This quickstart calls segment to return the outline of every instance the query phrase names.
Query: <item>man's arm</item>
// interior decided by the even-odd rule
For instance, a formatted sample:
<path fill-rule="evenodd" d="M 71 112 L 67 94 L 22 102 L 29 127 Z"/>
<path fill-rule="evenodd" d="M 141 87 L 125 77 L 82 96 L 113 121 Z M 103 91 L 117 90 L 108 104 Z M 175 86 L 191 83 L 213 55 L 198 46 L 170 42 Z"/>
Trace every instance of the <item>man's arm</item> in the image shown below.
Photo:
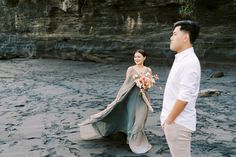
<path fill-rule="evenodd" d="M 187 104 L 187 102 L 181 100 L 177 100 L 172 110 L 168 116 L 165 122 L 165 123 L 170 124 L 174 122 L 174 121 L 184 109 Z"/>

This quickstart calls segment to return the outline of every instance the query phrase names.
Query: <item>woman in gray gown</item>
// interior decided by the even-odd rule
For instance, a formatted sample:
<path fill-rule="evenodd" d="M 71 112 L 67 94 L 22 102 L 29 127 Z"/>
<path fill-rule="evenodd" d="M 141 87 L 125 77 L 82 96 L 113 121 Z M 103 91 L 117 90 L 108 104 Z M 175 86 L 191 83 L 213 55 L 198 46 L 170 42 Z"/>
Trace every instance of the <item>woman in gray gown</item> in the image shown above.
<path fill-rule="evenodd" d="M 134 54 L 134 59 L 135 65 L 128 67 L 126 74 L 126 78 L 117 95 L 114 101 L 109 104 L 105 109 L 98 113 L 90 116 L 90 118 L 86 120 L 79 124 L 80 128 L 80 135 L 81 139 L 86 140 L 97 139 L 106 136 L 110 135 L 117 132 L 124 132 L 127 136 L 127 144 L 129 144 L 130 148 L 133 152 L 138 154 L 145 153 L 150 150 L 152 146 L 148 141 L 144 131 L 144 127 L 147 119 L 148 111 L 153 111 L 148 94 L 148 90 L 154 82 L 152 78 L 152 70 L 144 65 L 144 62 L 146 58 L 146 53 L 141 49 L 137 49 Z"/>

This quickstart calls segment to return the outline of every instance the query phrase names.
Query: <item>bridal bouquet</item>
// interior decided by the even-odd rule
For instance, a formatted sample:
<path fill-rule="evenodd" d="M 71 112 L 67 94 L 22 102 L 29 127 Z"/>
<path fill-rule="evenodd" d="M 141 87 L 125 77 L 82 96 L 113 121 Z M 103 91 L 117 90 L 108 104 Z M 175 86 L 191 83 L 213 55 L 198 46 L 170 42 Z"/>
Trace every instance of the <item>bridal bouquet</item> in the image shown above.
<path fill-rule="evenodd" d="M 140 76 L 136 74 L 136 75 L 133 76 L 134 80 L 134 81 L 136 84 L 141 90 L 142 92 L 143 88 L 145 90 L 150 88 L 154 85 L 155 81 L 154 77 L 150 77 L 151 74 L 148 72 L 145 74 Z"/>
<path fill-rule="evenodd" d="M 153 109 L 145 93 L 145 89 L 146 90 L 150 88 L 154 85 L 155 81 L 156 80 L 160 79 L 158 77 L 158 75 L 153 76 L 149 76 L 152 75 L 148 72 L 145 74 L 140 76 L 136 74 L 136 75 L 133 76 L 134 80 L 135 84 L 136 82 L 136 87 L 137 85 L 140 89 L 140 92 L 143 99 L 147 105 L 147 106 L 149 110 L 149 111 L 153 112 Z"/>

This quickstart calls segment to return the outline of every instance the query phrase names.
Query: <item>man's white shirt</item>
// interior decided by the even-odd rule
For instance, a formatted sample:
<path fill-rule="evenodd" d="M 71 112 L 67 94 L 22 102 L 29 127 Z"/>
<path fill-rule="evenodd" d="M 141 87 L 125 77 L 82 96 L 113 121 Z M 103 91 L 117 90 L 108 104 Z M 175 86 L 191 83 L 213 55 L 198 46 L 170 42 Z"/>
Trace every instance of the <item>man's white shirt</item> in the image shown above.
<path fill-rule="evenodd" d="M 164 94 L 163 105 L 160 120 L 161 118 L 161 124 L 163 125 L 165 121 L 175 104 L 176 100 L 181 100 L 187 102 L 187 104 L 184 109 L 178 116 L 175 120 L 174 122 L 191 130 L 194 131 L 196 130 L 196 112 L 195 105 L 199 90 L 200 86 L 201 69 L 199 61 L 197 57 L 194 52 L 194 49 L 191 47 L 175 55 L 175 59 L 168 77 L 165 88 Z"/>

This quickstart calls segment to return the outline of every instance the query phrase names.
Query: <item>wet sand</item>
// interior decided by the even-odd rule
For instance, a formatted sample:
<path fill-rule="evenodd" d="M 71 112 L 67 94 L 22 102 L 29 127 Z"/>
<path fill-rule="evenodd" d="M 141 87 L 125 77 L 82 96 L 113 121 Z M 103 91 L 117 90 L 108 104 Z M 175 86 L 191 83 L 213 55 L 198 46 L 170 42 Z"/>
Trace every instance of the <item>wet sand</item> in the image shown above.
<path fill-rule="evenodd" d="M 124 74 L 129 64 L 117 64 L 113 65 L 109 64 L 49 59 L 26 60 L 24 59 L 16 59 L 12 60 L 0 60 L 0 156 L 3 157 L 98 157 L 129 157 L 138 156 L 131 152 L 126 142 L 125 135 L 121 134 L 116 134 L 99 140 L 83 141 L 79 139 L 79 128 L 77 124 L 85 120 L 88 116 L 105 108 L 115 97 L 118 90 L 124 79 Z M 198 118 L 197 131 L 193 133 L 192 142 L 192 156 L 195 157 L 222 157 L 220 156 L 231 157 L 236 156 L 236 69 L 235 68 L 202 68 L 202 72 L 201 89 L 218 89 L 222 91 L 219 96 L 199 97 L 197 103 L 197 110 Z M 145 129 L 145 133 L 153 147 L 149 152 L 140 156 L 147 157 L 169 157 L 169 150 L 162 131 L 160 127 L 160 115 L 163 91 L 154 86 L 150 91 L 154 112 L 149 114 Z M 160 77 L 159 84 L 164 88 L 167 77 L 170 67 L 158 67 L 152 64 L 152 68 L 154 73 L 158 72 Z M 223 71 L 226 76 L 219 78 L 209 78 L 210 74 L 215 71 Z"/>

